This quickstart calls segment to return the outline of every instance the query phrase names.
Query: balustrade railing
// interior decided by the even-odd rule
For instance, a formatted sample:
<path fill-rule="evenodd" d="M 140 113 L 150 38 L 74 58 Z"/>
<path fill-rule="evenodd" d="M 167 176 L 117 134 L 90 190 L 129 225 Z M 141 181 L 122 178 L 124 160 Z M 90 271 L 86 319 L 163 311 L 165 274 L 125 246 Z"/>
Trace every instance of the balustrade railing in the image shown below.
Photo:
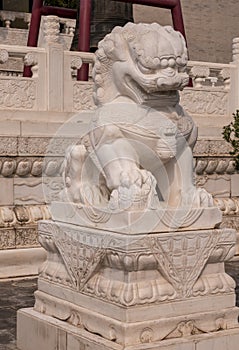
<path fill-rule="evenodd" d="M 207 115 L 228 116 L 234 111 L 236 106 L 239 102 L 237 97 L 233 93 L 235 86 L 235 81 L 231 78 L 238 74 L 238 66 L 233 62 L 229 64 L 223 64 L 207 62 L 189 61 L 187 71 L 192 80 L 193 84 L 193 88 L 186 88 L 181 94 L 181 102 L 184 107 L 190 114 L 203 115 Z"/>
<path fill-rule="evenodd" d="M 45 47 L 39 48 L 5 45 L 0 45 L 0 105 L 0 109 L 13 109 L 61 111 L 70 112 L 93 107 L 92 92 L 92 81 L 86 82 L 80 82 L 76 81 L 76 73 L 83 63 L 90 63 L 91 71 L 94 60 L 94 54 L 81 52 L 65 51 L 62 45 L 56 42 L 47 42 Z M 7 70 L 1 67 L 6 65 L 11 60 L 17 60 L 22 69 L 21 71 Z M 23 65 L 31 66 L 32 78 L 25 78 L 22 76 Z M 88 104 L 84 104 L 83 100 L 89 100 Z"/>
<path fill-rule="evenodd" d="M 94 53 L 74 52 L 69 51 L 70 41 L 66 44 L 64 37 L 71 41 L 74 29 L 75 21 L 52 16 L 47 16 L 42 19 L 40 42 L 40 47 L 34 48 L 24 46 L 8 45 L 0 45 L 0 89 L 4 97 L 0 97 L 0 108 L 40 110 L 47 110 L 71 112 L 94 107 L 92 96 L 93 83 L 90 76 L 88 81 L 82 82 L 76 81 L 77 71 L 83 63 L 90 63 L 90 72 L 94 62 Z M 229 64 L 223 64 L 207 62 L 189 61 L 187 69 L 194 86 L 186 88 L 181 94 L 182 105 L 190 114 L 228 116 L 239 107 L 239 38 L 234 38 L 233 43 L 233 61 Z M 22 78 L 23 64 L 30 66 L 33 74 L 32 78 Z M 14 92 L 15 100 L 7 91 L 9 85 Z M 29 98 L 29 102 L 19 103 L 25 99 Z M 20 18 L 22 13 L 17 13 Z M 0 11 L 0 15 L 5 11 Z"/>
<path fill-rule="evenodd" d="M 0 19 L 3 23 L 3 27 L 0 27 L 0 43 L 8 45 L 16 45 L 25 46 L 27 45 L 28 31 L 31 19 L 31 13 L 16 12 L 8 11 L 0 11 Z M 57 35 L 59 35 L 59 39 L 62 44 L 66 50 L 70 49 L 72 39 L 74 35 L 76 20 L 63 18 L 58 17 L 54 16 L 57 20 L 59 24 L 59 29 Z M 40 33 L 40 37 L 38 42 L 38 46 L 41 46 L 42 38 L 42 26 L 52 22 L 51 16 L 42 16 L 42 23 Z M 21 19 L 26 23 L 26 28 L 19 27 L 19 23 L 14 20 Z"/>
<path fill-rule="evenodd" d="M 213 88 L 222 88 L 225 90 L 230 90 L 230 81 L 232 65 L 216 63 L 201 62 L 193 61 L 189 61 L 188 66 L 188 74 L 192 79 L 194 88 L 212 87 Z"/>
<path fill-rule="evenodd" d="M 63 45 L 59 42 L 58 26 L 52 27 L 45 27 L 43 48 L 35 48 L 6 45 L 0 45 L 0 82 L 2 94 L 6 98 L 0 97 L 0 108 L 11 108 L 39 110 L 47 110 L 71 112 L 95 107 L 92 98 L 93 84 L 91 78 L 84 82 L 76 81 L 77 70 L 81 67 L 83 63 L 89 63 L 92 69 L 95 57 L 93 53 L 75 52 L 64 50 Z M 231 103 L 234 99 L 233 107 L 237 104 L 238 96 L 231 87 L 231 77 L 233 77 L 233 85 L 235 89 L 235 76 L 238 75 L 237 83 L 239 78 L 239 68 L 236 63 L 228 64 L 218 64 L 202 62 L 189 61 L 188 66 L 188 72 L 192 79 L 194 87 L 186 88 L 181 94 L 182 105 L 190 114 L 205 115 L 212 115 L 225 116 L 231 113 Z M 23 78 L 22 75 L 23 64 L 30 66 L 33 75 L 32 78 Z M 14 70 L 4 68 L 10 60 L 15 60 L 22 69 Z M 7 92 L 9 85 L 14 92 L 11 98 L 11 103 L 6 103 L 10 98 L 11 94 Z M 25 100 L 29 99 L 28 104 Z M 56 28 L 54 32 L 52 28 Z"/>
<path fill-rule="evenodd" d="M 29 13 L 22 12 L 6 11 L 0 11 L 0 20 L 2 20 L 5 25 L 6 28 L 10 28 L 13 22 L 17 19 L 22 19 L 27 25 L 29 28 L 31 18 L 31 14 Z"/>

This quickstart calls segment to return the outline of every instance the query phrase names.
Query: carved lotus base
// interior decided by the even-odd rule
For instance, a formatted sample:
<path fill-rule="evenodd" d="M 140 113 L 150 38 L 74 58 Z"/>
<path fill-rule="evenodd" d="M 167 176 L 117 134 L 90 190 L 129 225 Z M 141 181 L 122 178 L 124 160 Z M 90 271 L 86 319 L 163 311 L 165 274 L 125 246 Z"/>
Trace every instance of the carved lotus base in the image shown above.
<path fill-rule="evenodd" d="M 147 209 L 140 211 L 120 211 L 116 212 L 78 204 L 63 202 L 53 202 L 51 205 L 51 212 L 53 219 L 65 223 L 67 223 L 87 227 L 97 228 L 103 230 L 128 234 L 133 234 L 159 232 L 163 232 L 189 230 L 197 230 L 214 228 L 219 226 L 222 220 L 222 213 L 217 207 L 197 208 L 193 208 L 189 207 L 172 209 L 168 208 L 164 208 L 152 210 Z"/>
<path fill-rule="evenodd" d="M 224 272 L 224 262 L 234 255 L 235 231 L 230 229 L 218 229 L 148 234 L 128 235 L 51 221 L 42 221 L 39 226 L 39 240 L 48 253 L 48 258 L 40 273 L 35 308 L 41 314 L 45 314 L 83 329 L 92 334 L 98 334 L 105 339 L 124 346 L 161 341 L 166 339 L 190 337 L 199 334 L 234 328 L 239 324 L 237 320 L 239 312 L 235 305 L 234 280 Z"/>

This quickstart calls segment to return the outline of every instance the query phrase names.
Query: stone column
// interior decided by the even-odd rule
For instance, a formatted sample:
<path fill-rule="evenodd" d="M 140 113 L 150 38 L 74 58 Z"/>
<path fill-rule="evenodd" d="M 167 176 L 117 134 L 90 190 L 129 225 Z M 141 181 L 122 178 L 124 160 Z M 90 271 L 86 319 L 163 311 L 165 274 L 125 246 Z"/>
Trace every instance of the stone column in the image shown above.
<path fill-rule="evenodd" d="M 234 113 L 238 108 L 239 104 L 239 98 L 238 100 L 239 92 L 239 79 L 238 81 L 239 73 L 239 38 L 237 37 L 233 39 L 232 44 L 232 55 L 231 76 L 230 88 L 229 101 L 229 111 L 230 113 Z"/>

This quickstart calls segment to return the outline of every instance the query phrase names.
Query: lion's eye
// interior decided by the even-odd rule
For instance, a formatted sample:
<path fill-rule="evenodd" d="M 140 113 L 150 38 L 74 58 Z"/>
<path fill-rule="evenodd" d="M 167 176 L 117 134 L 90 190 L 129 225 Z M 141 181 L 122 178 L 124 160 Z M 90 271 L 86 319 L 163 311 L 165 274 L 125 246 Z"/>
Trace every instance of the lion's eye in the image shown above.
<path fill-rule="evenodd" d="M 144 74 L 152 74 L 156 71 L 152 70 L 154 69 L 148 68 L 144 66 L 139 62 L 138 63 L 138 67 L 140 71 Z"/>

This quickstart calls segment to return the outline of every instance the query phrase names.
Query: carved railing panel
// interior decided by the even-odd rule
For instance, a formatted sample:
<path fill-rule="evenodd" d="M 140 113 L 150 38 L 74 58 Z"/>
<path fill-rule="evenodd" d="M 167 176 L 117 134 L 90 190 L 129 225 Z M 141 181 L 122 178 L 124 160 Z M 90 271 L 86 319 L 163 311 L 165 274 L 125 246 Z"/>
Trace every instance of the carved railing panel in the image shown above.
<path fill-rule="evenodd" d="M 53 16 L 43 17 L 41 33 L 39 42 L 43 47 L 36 48 L 22 47 L 12 45 L 8 45 L 9 58 L 4 61 L 0 60 L 0 78 L 11 80 L 12 78 L 14 84 L 19 84 L 14 80 L 21 79 L 23 67 L 23 57 L 28 53 L 27 60 L 29 61 L 30 52 L 33 52 L 35 58 L 31 57 L 31 65 L 33 73 L 33 79 L 46 79 L 49 83 L 41 88 L 37 80 L 38 91 L 41 97 L 45 102 L 37 101 L 40 97 L 36 96 L 35 102 L 28 106 L 27 109 L 37 110 L 41 108 L 49 110 L 56 110 L 70 112 L 79 111 L 87 108 L 94 108 L 94 103 L 92 97 L 92 85 L 91 74 L 90 75 L 89 81 L 84 83 L 76 81 L 76 73 L 82 63 L 90 63 L 90 74 L 91 72 L 94 59 L 94 54 L 90 53 L 72 52 L 64 49 L 69 48 L 70 43 L 66 44 L 65 37 L 72 38 L 74 25 L 74 20 L 68 20 Z M 235 53 L 237 48 L 235 39 L 233 44 L 234 56 L 235 60 L 229 64 L 222 64 L 207 62 L 189 61 L 187 68 L 189 74 L 192 79 L 193 87 L 186 88 L 181 94 L 181 102 L 186 111 L 190 114 L 200 116 L 210 116 L 229 117 L 239 105 L 237 89 L 239 68 Z M 55 86 L 59 91 L 59 97 L 51 96 L 46 86 Z M 42 59 L 37 58 L 45 55 L 44 61 L 53 62 L 49 65 L 47 70 Z M 7 106 L 0 102 L 0 108 L 16 108 L 15 104 Z M 58 106 L 53 106 L 51 100 L 64 101 Z M 6 49 L 6 45 L 0 45 L 0 57 Z M 55 82 L 55 77 L 61 77 L 57 84 Z M 57 50 L 57 65 L 54 57 Z M 35 85 L 28 82 L 26 85 Z"/>
<path fill-rule="evenodd" d="M 181 94 L 182 104 L 189 114 L 204 115 L 209 115 L 226 116 L 230 114 L 231 110 L 230 104 L 231 100 L 231 74 L 236 71 L 236 66 L 233 64 L 221 64 L 204 62 L 188 61 L 188 75 L 192 78 L 193 88 L 186 88 Z"/>
<path fill-rule="evenodd" d="M 44 49 L 40 48 L 21 47 L 19 46 L 1 45 L 0 50 L 0 66 L 8 63 L 11 58 L 17 65 L 13 71 L 3 70 L 1 71 L 0 76 L 1 85 L 0 109 L 8 109 L 45 110 L 46 108 L 46 98 L 45 91 L 46 81 L 45 77 L 46 67 L 46 53 Z M 23 64 L 30 66 L 33 74 L 32 79 L 24 78 L 22 76 Z"/>

